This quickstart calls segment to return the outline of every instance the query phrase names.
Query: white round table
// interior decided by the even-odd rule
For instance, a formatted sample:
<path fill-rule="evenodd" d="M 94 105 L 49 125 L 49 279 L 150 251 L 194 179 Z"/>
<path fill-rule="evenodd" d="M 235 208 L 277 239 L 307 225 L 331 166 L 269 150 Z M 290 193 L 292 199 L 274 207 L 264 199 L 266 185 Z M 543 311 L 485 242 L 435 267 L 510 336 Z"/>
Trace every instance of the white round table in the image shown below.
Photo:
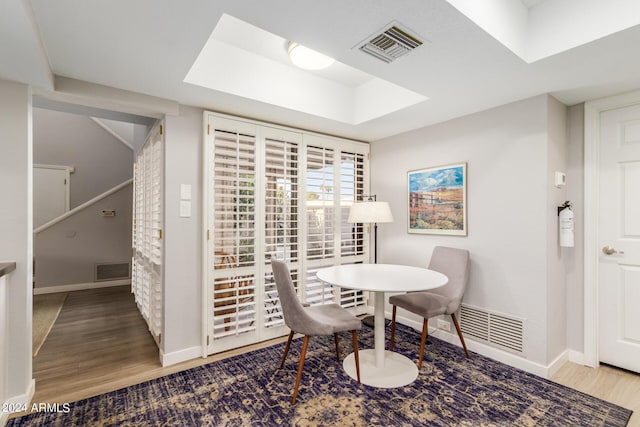
<path fill-rule="evenodd" d="M 375 320 L 374 327 L 374 349 L 359 350 L 361 382 L 367 385 L 383 388 L 400 387 L 411 383 L 417 378 L 418 372 L 415 363 L 403 355 L 385 350 L 385 292 L 406 292 L 426 290 L 435 288 L 445 285 L 449 279 L 443 274 L 429 269 L 402 265 L 380 264 L 348 264 L 321 269 L 317 273 L 317 277 L 323 282 L 340 287 L 375 292 L 374 309 Z M 343 362 L 344 369 L 352 378 L 356 379 L 355 360 L 352 352 Z"/>

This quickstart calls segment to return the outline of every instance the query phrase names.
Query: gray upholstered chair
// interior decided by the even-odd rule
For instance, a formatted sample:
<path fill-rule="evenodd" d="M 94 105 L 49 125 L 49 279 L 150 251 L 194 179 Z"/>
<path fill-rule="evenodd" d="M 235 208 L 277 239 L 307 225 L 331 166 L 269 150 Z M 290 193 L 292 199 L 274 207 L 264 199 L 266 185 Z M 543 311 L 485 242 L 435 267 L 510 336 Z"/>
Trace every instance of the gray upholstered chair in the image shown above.
<path fill-rule="evenodd" d="M 279 369 L 283 368 L 294 333 L 302 333 L 304 337 L 292 400 L 292 404 L 296 403 L 297 396 L 309 340 L 310 336 L 334 335 L 334 339 L 337 359 L 340 360 L 338 333 L 351 330 L 358 383 L 360 383 L 360 375 L 357 330 L 361 330 L 361 321 L 338 305 L 334 304 L 329 304 L 314 306 L 303 306 L 299 300 L 295 291 L 289 270 L 285 262 L 271 258 L 271 263 L 285 323 L 291 329 Z"/>
<path fill-rule="evenodd" d="M 468 280 L 470 264 L 468 250 L 438 246 L 434 249 L 428 269 L 437 271 L 447 276 L 449 280 L 447 284 L 441 287 L 426 291 L 411 292 L 406 294 L 396 295 L 389 298 L 389 302 L 393 305 L 390 344 L 389 348 L 392 352 L 394 347 L 396 314 L 397 306 L 424 317 L 418 364 L 418 369 L 421 369 L 425 343 L 428 332 L 428 319 L 440 315 L 451 315 L 454 324 L 462 344 L 466 357 L 470 357 L 458 322 L 455 313 L 460 306 Z"/>

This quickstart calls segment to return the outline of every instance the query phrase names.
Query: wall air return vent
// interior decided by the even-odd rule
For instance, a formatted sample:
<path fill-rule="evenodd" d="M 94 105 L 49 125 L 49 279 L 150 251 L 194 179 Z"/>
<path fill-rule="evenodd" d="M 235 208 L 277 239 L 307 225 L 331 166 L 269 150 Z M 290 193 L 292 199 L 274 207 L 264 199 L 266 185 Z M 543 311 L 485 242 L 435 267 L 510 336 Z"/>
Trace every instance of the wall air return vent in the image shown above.
<path fill-rule="evenodd" d="M 409 31 L 401 27 L 396 23 L 391 23 L 381 31 L 368 37 L 362 42 L 358 46 L 360 50 L 374 57 L 387 63 L 391 63 L 396 59 L 408 53 L 424 43 L 416 37 L 411 35 Z"/>
<path fill-rule="evenodd" d="M 131 278 L 130 271 L 130 262 L 123 262 L 121 263 L 104 263 L 95 265 L 95 270 L 94 274 L 96 282 L 101 281 L 117 280 L 122 279 L 127 279 Z"/>
<path fill-rule="evenodd" d="M 460 321 L 460 325 L 464 336 L 487 342 L 497 347 L 513 352 L 524 353 L 524 320 L 514 317 L 489 311 L 481 308 L 470 306 L 466 304 L 461 304 L 459 313 Z"/>

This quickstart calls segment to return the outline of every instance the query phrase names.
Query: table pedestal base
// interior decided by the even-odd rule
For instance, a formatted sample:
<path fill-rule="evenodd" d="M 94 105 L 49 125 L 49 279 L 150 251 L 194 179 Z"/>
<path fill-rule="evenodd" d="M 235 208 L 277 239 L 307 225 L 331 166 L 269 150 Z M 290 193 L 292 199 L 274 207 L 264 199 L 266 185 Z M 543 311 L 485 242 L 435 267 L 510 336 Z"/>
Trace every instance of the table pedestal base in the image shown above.
<path fill-rule="evenodd" d="M 381 388 L 392 388 L 405 386 L 413 382 L 418 377 L 418 369 L 414 362 L 408 358 L 398 353 L 388 351 L 384 351 L 384 366 L 381 368 L 376 368 L 375 359 L 375 349 L 359 350 L 361 383 L 371 386 Z M 343 366 L 347 374 L 352 378 L 357 380 L 354 353 L 351 353 L 344 359 Z"/>

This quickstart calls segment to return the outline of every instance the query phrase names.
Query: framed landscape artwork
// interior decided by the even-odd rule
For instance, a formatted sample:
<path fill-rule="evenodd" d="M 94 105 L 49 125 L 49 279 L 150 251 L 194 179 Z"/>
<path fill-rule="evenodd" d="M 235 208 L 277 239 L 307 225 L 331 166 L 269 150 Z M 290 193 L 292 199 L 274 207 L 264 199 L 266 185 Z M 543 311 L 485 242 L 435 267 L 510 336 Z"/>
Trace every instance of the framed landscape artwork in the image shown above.
<path fill-rule="evenodd" d="M 467 236 L 466 162 L 412 171 L 408 172 L 408 233 Z"/>

